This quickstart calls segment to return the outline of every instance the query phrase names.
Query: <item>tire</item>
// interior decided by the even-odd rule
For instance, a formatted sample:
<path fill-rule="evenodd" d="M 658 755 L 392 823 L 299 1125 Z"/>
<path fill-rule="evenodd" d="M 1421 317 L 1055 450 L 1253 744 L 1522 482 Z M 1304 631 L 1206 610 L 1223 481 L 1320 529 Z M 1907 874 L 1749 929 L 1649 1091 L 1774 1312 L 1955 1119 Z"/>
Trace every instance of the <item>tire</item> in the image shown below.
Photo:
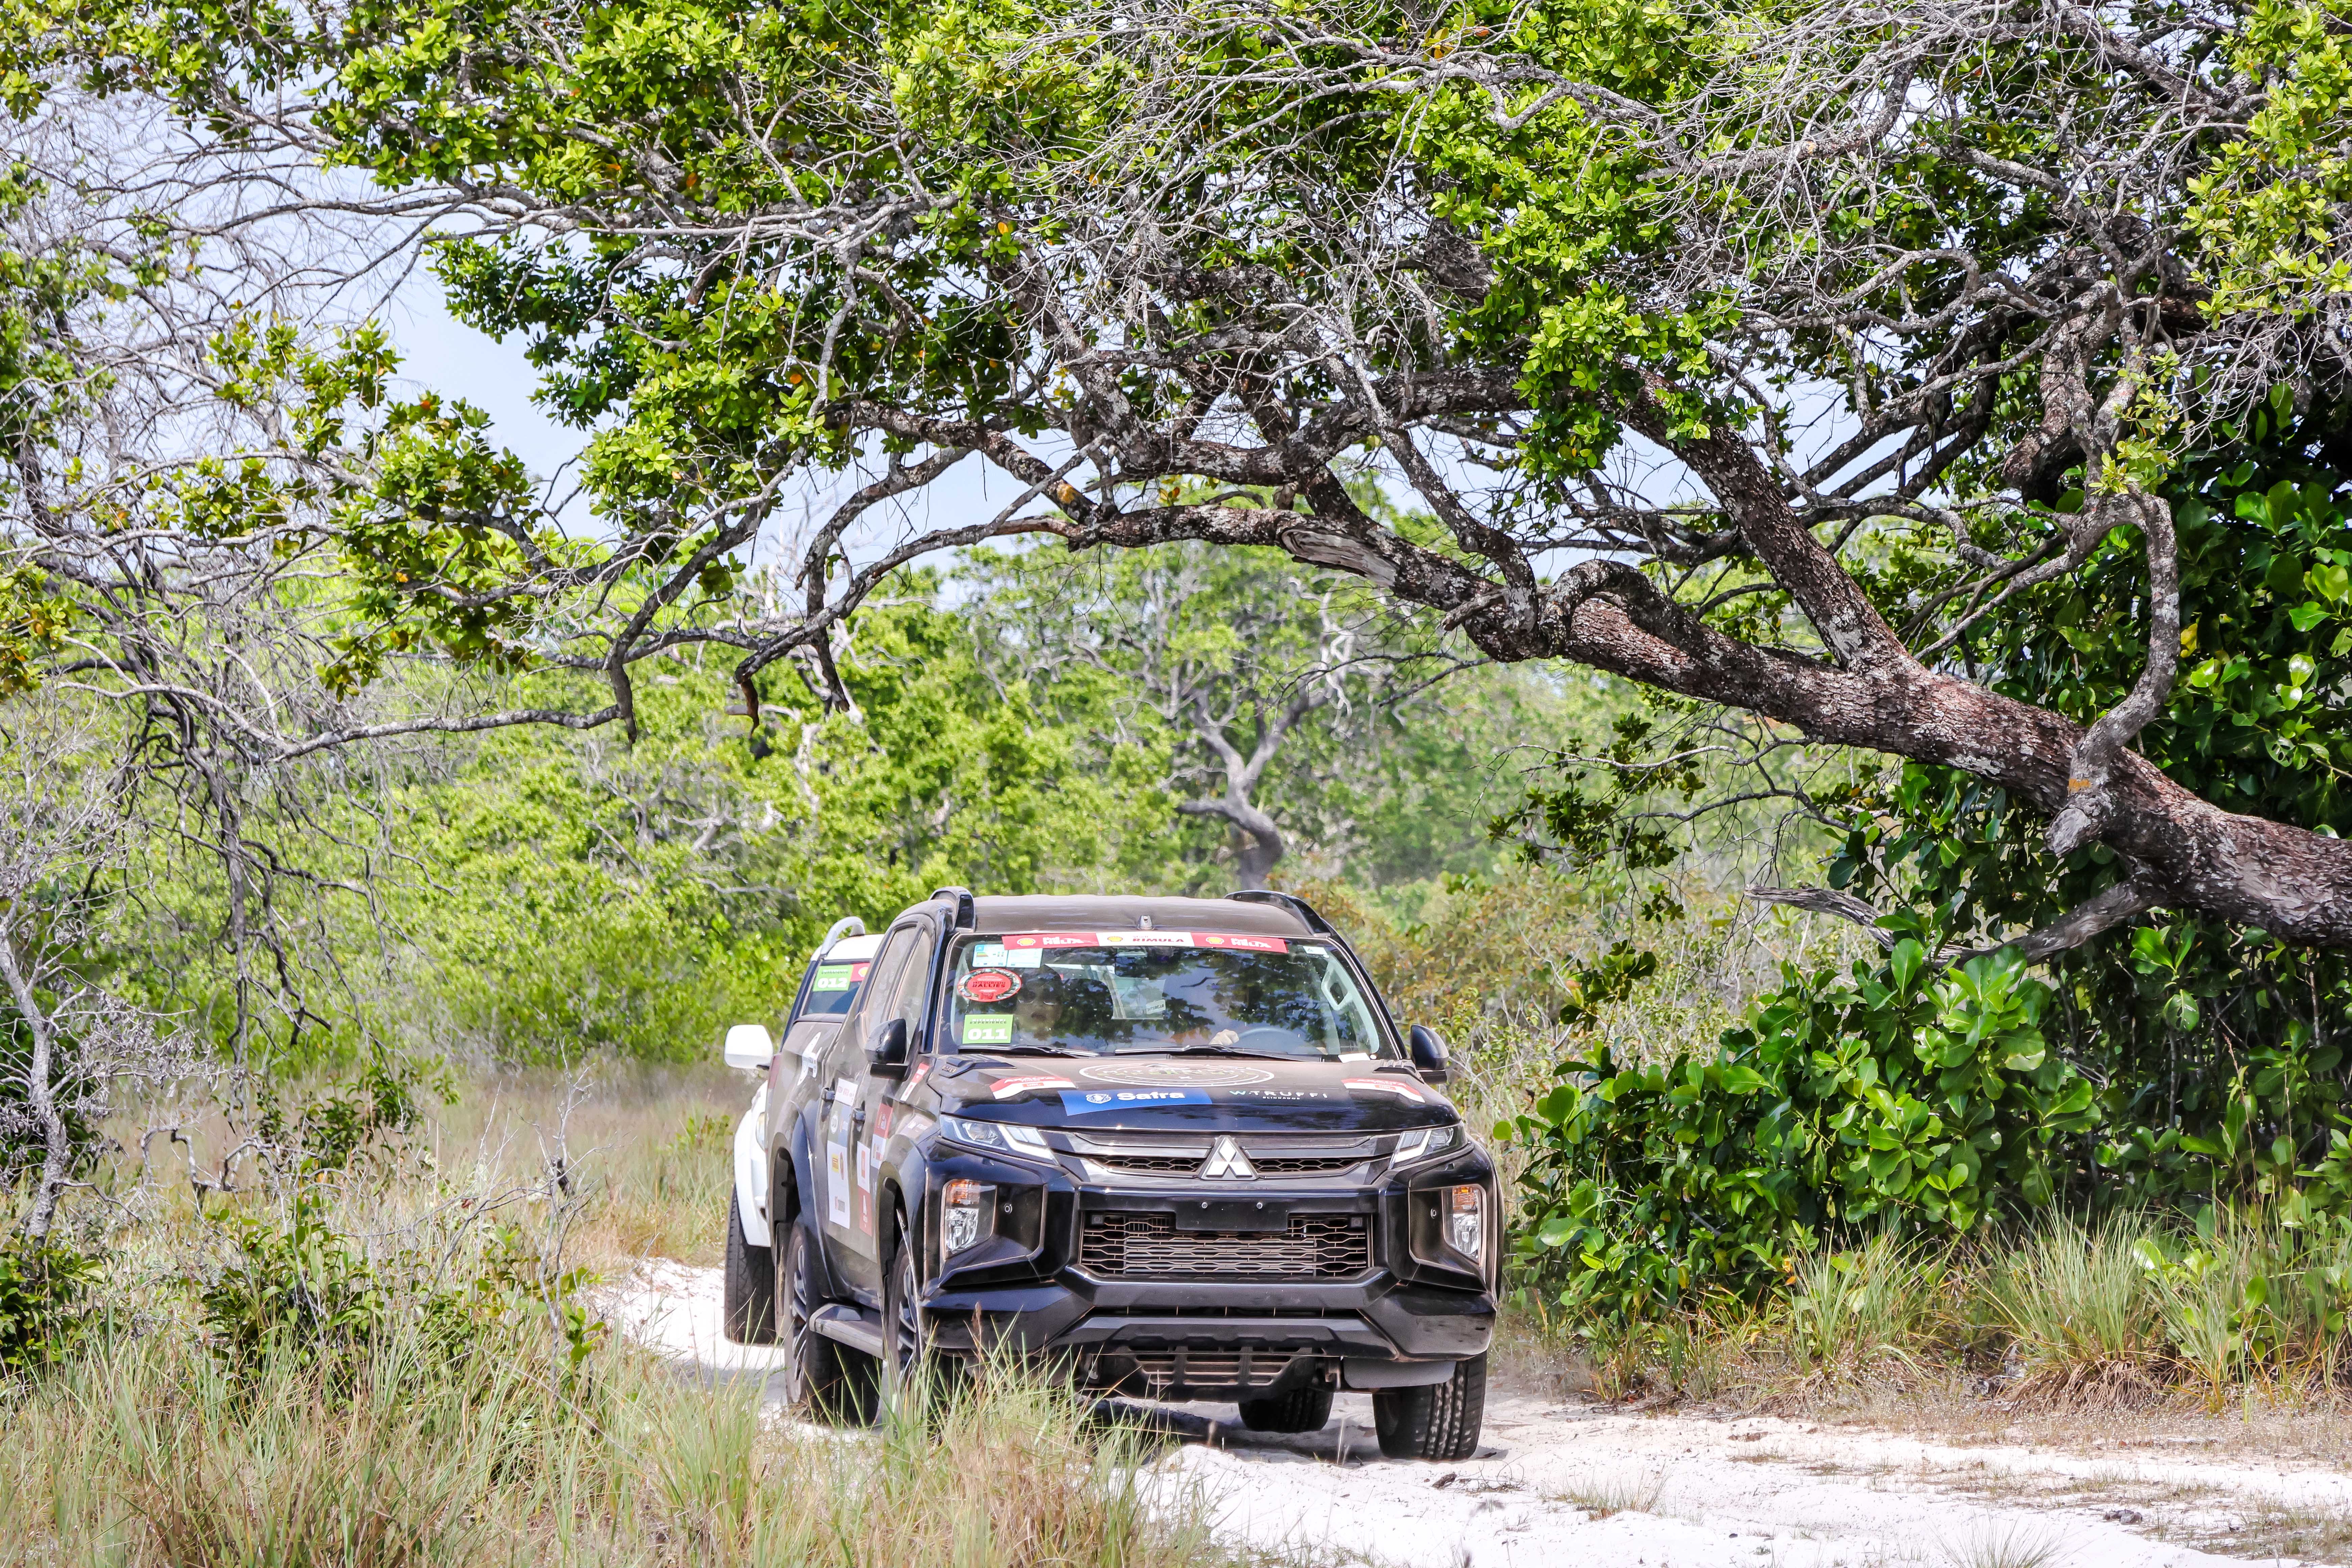
<path fill-rule="evenodd" d="M 1472 1458 L 1478 1447 L 1486 1386 L 1486 1357 L 1483 1354 L 1458 1362 L 1449 1381 L 1433 1385 L 1378 1391 L 1373 1394 L 1375 1423 L 1381 1451 L 1389 1458 L 1457 1461 Z"/>
<path fill-rule="evenodd" d="M 772 1287 L 778 1329 L 786 1352 L 782 1375 L 786 1407 L 826 1422 L 865 1424 L 873 1420 L 875 1379 L 866 1357 L 815 1332 L 811 1321 L 816 1310 L 824 1304 L 816 1281 L 814 1244 L 805 1226 L 792 1224 L 782 1266 Z"/>
<path fill-rule="evenodd" d="M 882 1370 L 887 1390 L 894 1401 L 919 1384 L 926 1390 L 930 1407 L 937 1410 L 953 1397 L 961 1368 L 954 1358 L 935 1352 L 930 1343 L 929 1328 L 919 1303 L 919 1247 L 900 1222 L 885 1280 L 883 1329 L 886 1352 Z"/>
<path fill-rule="evenodd" d="M 769 1344 L 775 1340 L 775 1292 L 777 1273 L 771 1248 L 749 1245 L 742 1227 L 739 1195 L 730 1195 L 723 1283 L 723 1330 L 728 1340 L 742 1344 Z"/>
<path fill-rule="evenodd" d="M 1249 1430 L 1272 1433 L 1299 1434 L 1318 1432 L 1328 1424 L 1333 1401 L 1333 1389 L 1326 1383 L 1301 1384 L 1277 1395 L 1239 1402 L 1241 1423 Z"/>

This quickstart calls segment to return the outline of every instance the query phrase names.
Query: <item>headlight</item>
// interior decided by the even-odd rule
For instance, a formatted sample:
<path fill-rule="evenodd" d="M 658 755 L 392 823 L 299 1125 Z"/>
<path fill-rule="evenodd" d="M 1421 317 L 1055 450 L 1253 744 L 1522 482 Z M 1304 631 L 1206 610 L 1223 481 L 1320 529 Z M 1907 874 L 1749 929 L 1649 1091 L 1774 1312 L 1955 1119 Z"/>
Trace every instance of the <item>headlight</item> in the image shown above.
<path fill-rule="evenodd" d="M 992 1231 L 994 1187 L 968 1179 L 957 1179 L 948 1182 L 942 1190 L 942 1243 L 944 1254 L 951 1255 L 969 1250 L 987 1238 Z"/>
<path fill-rule="evenodd" d="M 992 1152 L 1010 1152 L 1051 1162 L 1052 1149 L 1039 1130 L 1024 1124 L 993 1122 L 961 1117 L 940 1117 L 940 1129 L 947 1137 L 962 1143 Z"/>
<path fill-rule="evenodd" d="M 1479 1185 L 1462 1185 L 1448 1189 L 1446 1196 L 1446 1241 L 1453 1250 L 1475 1263 L 1482 1261 L 1485 1232 L 1485 1190 Z"/>
<path fill-rule="evenodd" d="M 1410 1131 L 1402 1135 L 1392 1156 L 1392 1164 L 1400 1165 L 1419 1161 L 1458 1147 L 1464 1140 L 1459 1123 L 1444 1126 Z"/>

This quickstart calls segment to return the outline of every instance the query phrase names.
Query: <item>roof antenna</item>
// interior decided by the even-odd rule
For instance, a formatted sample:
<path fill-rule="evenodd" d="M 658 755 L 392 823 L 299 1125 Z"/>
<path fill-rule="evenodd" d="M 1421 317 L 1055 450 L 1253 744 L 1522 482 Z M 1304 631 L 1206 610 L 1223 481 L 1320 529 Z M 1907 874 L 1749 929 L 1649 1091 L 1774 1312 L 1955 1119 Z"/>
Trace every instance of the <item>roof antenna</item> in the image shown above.
<path fill-rule="evenodd" d="M 1152 918 L 1149 913 L 1139 916 L 1139 930 L 1149 931 L 1154 929 Z"/>

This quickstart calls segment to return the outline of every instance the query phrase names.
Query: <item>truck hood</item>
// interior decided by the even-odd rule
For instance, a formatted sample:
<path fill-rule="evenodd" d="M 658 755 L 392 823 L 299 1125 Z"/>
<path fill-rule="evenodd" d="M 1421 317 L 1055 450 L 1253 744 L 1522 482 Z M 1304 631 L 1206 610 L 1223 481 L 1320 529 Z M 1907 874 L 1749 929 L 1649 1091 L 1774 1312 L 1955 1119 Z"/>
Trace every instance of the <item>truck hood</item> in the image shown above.
<path fill-rule="evenodd" d="M 1057 1058 L 948 1058 L 931 1075 L 943 1111 L 1075 1130 L 1256 1131 L 1377 1132 L 1452 1123 L 1458 1114 L 1440 1092 L 1394 1064 L 1137 1055 L 1081 1060 Z"/>

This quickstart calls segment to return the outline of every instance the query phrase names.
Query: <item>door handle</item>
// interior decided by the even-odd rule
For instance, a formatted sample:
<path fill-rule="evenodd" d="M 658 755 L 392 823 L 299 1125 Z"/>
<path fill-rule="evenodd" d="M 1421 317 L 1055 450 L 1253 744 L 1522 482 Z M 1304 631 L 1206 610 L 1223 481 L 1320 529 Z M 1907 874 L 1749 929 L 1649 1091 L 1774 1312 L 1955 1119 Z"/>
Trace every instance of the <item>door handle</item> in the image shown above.
<path fill-rule="evenodd" d="M 828 1085 L 822 1092 L 822 1103 L 830 1106 L 835 1101 L 836 1091 L 833 1086 Z"/>
<path fill-rule="evenodd" d="M 853 1126 L 862 1128 L 866 1121 L 867 1114 L 866 1107 L 860 1105 L 855 1111 L 852 1119 Z"/>

